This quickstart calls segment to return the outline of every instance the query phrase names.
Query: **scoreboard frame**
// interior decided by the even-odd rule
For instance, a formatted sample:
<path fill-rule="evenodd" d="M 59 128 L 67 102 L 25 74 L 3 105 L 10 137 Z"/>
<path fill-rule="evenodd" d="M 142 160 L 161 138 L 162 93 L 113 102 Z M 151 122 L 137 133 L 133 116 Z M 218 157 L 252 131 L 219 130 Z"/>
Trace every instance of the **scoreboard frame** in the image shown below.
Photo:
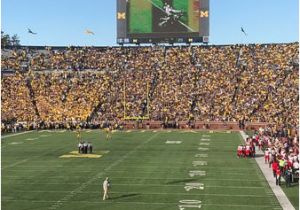
<path fill-rule="evenodd" d="M 128 6 L 131 0 L 117 0 L 117 11 L 116 15 L 117 23 L 117 44 L 121 45 L 128 44 L 149 44 L 149 43 L 153 44 L 166 43 L 170 44 L 179 43 L 209 43 L 209 0 L 198 0 L 200 5 L 199 12 L 199 32 L 179 32 L 171 33 L 173 32 L 162 33 L 158 32 L 148 33 L 129 33 L 128 27 L 129 15 L 129 10 Z"/>

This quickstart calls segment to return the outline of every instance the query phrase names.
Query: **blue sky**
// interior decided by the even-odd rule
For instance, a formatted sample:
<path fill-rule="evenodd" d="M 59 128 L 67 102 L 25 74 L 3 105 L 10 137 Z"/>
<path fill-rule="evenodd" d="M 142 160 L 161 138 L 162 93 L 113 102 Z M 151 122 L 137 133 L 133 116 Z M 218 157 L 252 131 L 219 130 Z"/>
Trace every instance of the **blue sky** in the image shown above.
<path fill-rule="evenodd" d="M 116 21 L 115 17 L 116 9 L 116 0 L 1 0 L 1 30 L 9 34 L 18 34 L 22 45 L 35 45 L 48 46 L 59 45 L 66 46 L 70 45 L 83 46 L 109 46 L 116 45 Z M 299 40 L 299 0 L 210 0 L 210 44 L 217 44 L 256 43 L 271 43 L 294 42 Z M 85 29 L 90 29 L 97 35 L 93 36 L 84 34 Z M 39 34 L 34 36 L 26 32 L 28 27 Z M 248 34 L 247 38 L 239 31 L 242 25 Z"/>

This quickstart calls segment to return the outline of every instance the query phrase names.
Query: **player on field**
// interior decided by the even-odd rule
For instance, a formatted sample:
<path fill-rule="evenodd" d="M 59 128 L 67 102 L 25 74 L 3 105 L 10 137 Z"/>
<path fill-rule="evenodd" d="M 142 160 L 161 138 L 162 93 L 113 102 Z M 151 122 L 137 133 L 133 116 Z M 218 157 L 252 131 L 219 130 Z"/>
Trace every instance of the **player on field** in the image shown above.
<path fill-rule="evenodd" d="M 106 133 L 106 140 L 110 140 L 112 137 L 112 126 L 110 126 L 105 129 Z"/>
<path fill-rule="evenodd" d="M 80 143 L 81 139 L 81 132 L 79 126 L 77 129 L 76 127 L 76 133 L 77 139 Z"/>
<path fill-rule="evenodd" d="M 83 145 L 81 141 L 80 141 L 78 145 L 78 153 L 82 153 L 82 149 Z"/>
<path fill-rule="evenodd" d="M 108 177 L 107 176 L 103 183 L 103 200 L 105 200 L 109 198 L 109 194 L 110 182 Z"/>

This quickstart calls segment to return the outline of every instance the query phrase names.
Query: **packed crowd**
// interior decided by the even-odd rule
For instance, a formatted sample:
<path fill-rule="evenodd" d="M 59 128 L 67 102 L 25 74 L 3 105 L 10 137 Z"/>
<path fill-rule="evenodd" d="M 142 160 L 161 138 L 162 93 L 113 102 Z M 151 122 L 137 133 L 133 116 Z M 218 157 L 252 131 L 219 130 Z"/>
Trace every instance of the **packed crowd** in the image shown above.
<path fill-rule="evenodd" d="M 160 121 L 189 121 L 193 120 L 208 121 L 233 121 L 237 122 L 242 119 L 248 121 L 273 123 L 277 125 L 298 126 L 298 103 L 299 99 L 298 90 L 298 42 L 289 44 L 212 46 L 188 47 L 144 47 L 122 48 L 94 48 L 90 47 L 76 48 L 72 47 L 59 49 L 46 48 L 42 49 L 24 48 L 6 50 L 2 54 L 1 66 L 2 70 L 2 123 L 16 121 L 55 123 L 78 122 L 102 122 L 107 120 L 118 122 L 125 117 L 134 117 L 141 116 Z M 14 71 L 12 75 L 5 75 L 6 71 Z"/>

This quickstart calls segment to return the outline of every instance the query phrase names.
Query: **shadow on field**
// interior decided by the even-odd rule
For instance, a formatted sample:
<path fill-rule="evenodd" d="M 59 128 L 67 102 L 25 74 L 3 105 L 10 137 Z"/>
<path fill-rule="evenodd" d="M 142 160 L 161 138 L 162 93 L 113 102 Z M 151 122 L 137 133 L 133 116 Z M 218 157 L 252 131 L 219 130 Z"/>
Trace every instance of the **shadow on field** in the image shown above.
<path fill-rule="evenodd" d="M 195 181 L 198 179 L 183 179 L 179 180 L 176 180 L 165 183 L 167 184 L 171 184 L 182 183 L 186 183 L 191 181 Z"/>
<path fill-rule="evenodd" d="M 135 193 L 131 193 L 133 194 L 126 194 L 115 197 L 112 197 L 109 199 L 114 200 L 124 198 L 137 196 L 141 194 Z"/>

